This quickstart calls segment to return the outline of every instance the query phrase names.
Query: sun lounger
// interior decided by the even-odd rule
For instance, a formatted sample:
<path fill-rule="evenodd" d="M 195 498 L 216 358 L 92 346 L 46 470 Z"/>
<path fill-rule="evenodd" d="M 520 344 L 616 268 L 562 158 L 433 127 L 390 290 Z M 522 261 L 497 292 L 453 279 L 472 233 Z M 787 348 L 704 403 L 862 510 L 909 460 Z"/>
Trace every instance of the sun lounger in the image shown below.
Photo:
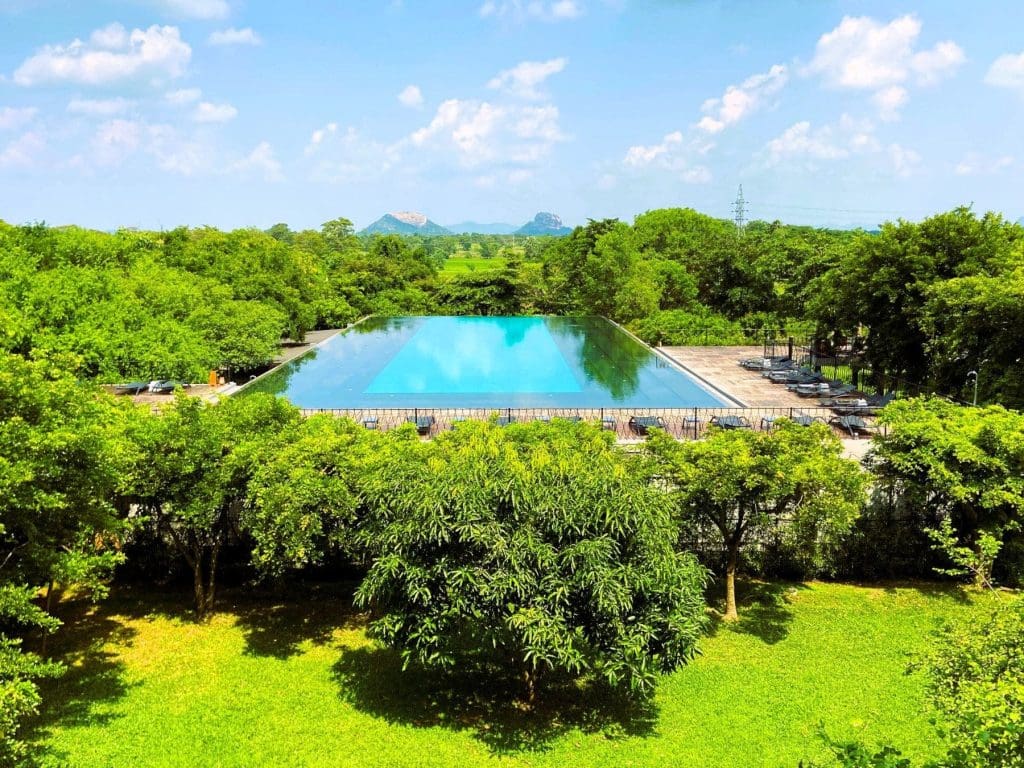
<path fill-rule="evenodd" d="M 435 417 L 432 415 L 417 416 L 408 417 L 406 421 L 415 425 L 418 434 L 422 436 L 428 435 L 436 422 Z"/>
<path fill-rule="evenodd" d="M 709 423 L 714 426 L 724 429 L 753 429 L 752 425 L 746 417 L 733 415 L 725 415 L 721 416 L 715 416 L 711 418 Z"/>
<path fill-rule="evenodd" d="M 860 434 L 869 435 L 873 433 L 874 427 L 867 424 L 864 419 L 856 415 L 843 415 L 841 416 L 834 416 L 829 419 L 829 424 L 840 428 L 848 432 L 851 436 L 855 438 Z"/>
<path fill-rule="evenodd" d="M 114 393 L 117 395 L 137 395 L 146 391 L 149 387 L 149 382 L 136 381 L 114 386 Z"/>
<path fill-rule="evenodd" d="M 666 429 L 666 424 L 663 418 L 659 416 L 637 416 L 635 415 L 630 417 L 628 422 L 630 430 L 636 434 L 642 436 L 648 435 L 651 428 L 655 428 Z"/>

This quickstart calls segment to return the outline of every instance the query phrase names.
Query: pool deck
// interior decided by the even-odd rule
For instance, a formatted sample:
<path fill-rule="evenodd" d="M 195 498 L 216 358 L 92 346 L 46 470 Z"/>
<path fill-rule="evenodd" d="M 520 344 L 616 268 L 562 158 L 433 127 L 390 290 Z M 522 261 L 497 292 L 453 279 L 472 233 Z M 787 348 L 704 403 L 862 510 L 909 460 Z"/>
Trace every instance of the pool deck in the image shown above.
<path fill-rule="evenodd" d="M 818 405 L 818 398 L 802 398 L 779 384 L 770 383 L 759 371 L 748 371 L 737 364 L 740 359 L 760 357 L 763 351 L 760 346 L 732 346 L 710 347 L 673 346 L 657 348 L 692 374 L 735 398 L 751 408 L 776 407 L 800 408 L 805 411 Z M 870 445 L 870 440 L 841 437 L 845 456 L 859 461 L 863 459 Z"/>
<path fill-rule="evenodd" d="M 763 349 L 759 346 L 700 347 L 683 346 L 657 348 L 700 379 L 727 393 L 748 407 L 804 407 L 817 405 L 817 398 L 801 398 L 781 385 L 772 383 L 765 379 L 759 371 L 749 371 L 738 365 L 738 360 L 761 356 Z"/>

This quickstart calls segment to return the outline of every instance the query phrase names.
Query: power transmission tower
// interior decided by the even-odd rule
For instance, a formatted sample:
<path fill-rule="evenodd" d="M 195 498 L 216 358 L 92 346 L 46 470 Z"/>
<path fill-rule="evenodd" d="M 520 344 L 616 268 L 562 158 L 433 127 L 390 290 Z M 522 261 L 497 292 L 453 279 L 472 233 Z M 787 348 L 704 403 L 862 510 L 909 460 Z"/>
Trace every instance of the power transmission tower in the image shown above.
<path fill-rule="evenodd" d="M 745 230 L 747 206 L 743 193 L 742 185 L 739 185 L 738 193 L 733 205 L 734 221 L 738 232 L 742 233 Z"/>

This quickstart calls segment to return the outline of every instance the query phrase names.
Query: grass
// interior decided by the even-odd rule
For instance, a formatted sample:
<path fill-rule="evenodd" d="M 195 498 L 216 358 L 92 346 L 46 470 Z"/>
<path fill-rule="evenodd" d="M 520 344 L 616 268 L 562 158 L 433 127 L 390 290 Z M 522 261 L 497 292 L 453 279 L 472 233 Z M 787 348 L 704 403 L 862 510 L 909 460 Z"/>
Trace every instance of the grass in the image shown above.
<path fill-rule="evenodd" d="M 446 260 L 441 271 L 441 275 L 450 276 L 466 274 L 474 272 L 481 272 L 502 269 L 506 264 L 506 258 L 496 256 L 487 258 L 481 257 L 451 257 Z"/>
<path fill-rule="evenodd" d="M 927 646 L 931 632 L 943 619 L 983 611 L 996 597 L 967 598 L 961 591 L 928 585 L 869 588 L 821 583 L 748 585 L 742 596 L 741 621 L 735 626 L 718 625 L 702 645 L 702 656 L 662 681 L 652 709 L 636 711 L 608 696 L 561 691 L 531 713 L 488 686 L 465 681 L 454 688 L 427 674 L 402 671 L 398 657 L 366 640 L 363 618 L 351 613 L 346 596 L 319 591 L 288 605 L 260 595 L 229 595 L 209 625 L 190 623 L 185 595 L 142 596 L 122 591 L 100 606 L 63 605 L 65 625 L 50 647 L 69 661 L 69 674 L 43 691 L 48 703 L 32 733 L 47 759 L 77 766 L 447 766 L 701 766 L 795 766 L 800 759 L 821 756 L 815 732 L 820 721 L 833 736 L 894 743 L 915 759 L 936 755 L 938 747 L 918 676 L 905 674 L 909 656 Z"/>

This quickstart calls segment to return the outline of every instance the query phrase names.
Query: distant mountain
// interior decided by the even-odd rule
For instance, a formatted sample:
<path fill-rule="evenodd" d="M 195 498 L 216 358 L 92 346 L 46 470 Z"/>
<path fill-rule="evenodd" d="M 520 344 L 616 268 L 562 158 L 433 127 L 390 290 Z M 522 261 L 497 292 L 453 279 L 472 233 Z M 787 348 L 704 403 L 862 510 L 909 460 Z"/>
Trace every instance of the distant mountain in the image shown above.
<path fill-rule="evenodd" d="M 562 220 L 555 214 L 545 212 L 541 212 L 536 214 L 533 220 L 516 230 L 514 234 L 525 235 L 545 235 L 564 236 L 572 233 L 572 228 L 564 226 Z"/>
<path fill-rule="evenodd" d="M 393 212 L 386 214 L 360 232 L 360 234 L 442 235 L 451 234 L 449 230 L 431 221 L 423 214 L 415 212 Z"/>
<path fill-rule="evenodd" d="M 498 235 L 506 235 L 515 233 L 518 228 L 514 225 L 503 223 L 483 223 L 469 221 L 449 226 L 446 228 L 457 234 L 475 234 Z"/>

